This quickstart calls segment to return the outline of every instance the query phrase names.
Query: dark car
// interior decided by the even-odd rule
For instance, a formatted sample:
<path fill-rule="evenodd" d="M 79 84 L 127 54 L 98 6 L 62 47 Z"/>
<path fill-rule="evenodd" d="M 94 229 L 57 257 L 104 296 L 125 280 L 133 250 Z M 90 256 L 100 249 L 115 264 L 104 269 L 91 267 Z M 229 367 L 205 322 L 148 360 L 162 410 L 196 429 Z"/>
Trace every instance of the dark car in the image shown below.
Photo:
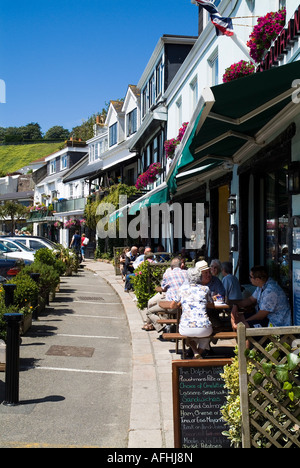
<path fill-rule="evenodd" d="M 19 273 L 21 268 L 20 265 L 20 261 L 16 259 L 11 259 L 5 258 L 0 252 L 0 276 L 6 278 L 14 277 L 15 276 Z M 1 279 L 0 282 L 2 282 Z"/>

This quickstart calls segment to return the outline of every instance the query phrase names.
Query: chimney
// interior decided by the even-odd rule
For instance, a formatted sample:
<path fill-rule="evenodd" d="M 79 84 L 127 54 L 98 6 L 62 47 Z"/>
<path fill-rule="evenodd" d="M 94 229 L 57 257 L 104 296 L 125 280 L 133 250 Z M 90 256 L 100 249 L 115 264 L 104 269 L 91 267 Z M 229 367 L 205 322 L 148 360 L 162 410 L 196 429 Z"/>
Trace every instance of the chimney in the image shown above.
<path fill-rule="evenodd" d="M 198 35 L 199 37 L 203 30 L 203 19 L 204 21 L 203 15 L 204 9 L 202 7 L 198 6 Z"/>

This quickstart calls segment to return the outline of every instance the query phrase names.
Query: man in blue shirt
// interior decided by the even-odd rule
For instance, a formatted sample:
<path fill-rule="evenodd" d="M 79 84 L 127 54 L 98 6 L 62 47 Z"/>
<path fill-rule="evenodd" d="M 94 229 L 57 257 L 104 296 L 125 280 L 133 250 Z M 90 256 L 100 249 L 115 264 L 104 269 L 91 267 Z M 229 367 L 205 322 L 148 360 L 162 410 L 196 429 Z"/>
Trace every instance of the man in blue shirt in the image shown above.
<path fill-rule="evenodd" d="M 254 328 L 270 326 L 279 327 L 291 326 L 291 312 L 288 300 L 283 290 L 273 279 L 269 278 L 267 270 L 264 266 L 256 266 L 251 269 L 249 278 L 253 286 L 257 286 L 253 294 L 249 298 L 239 301 L 233 301 L 238 305 L 232 308 L 232 325 L 235 330 L 237 328 L 237 324 L 241 321 L 248 327 Z M 255 306 L 255 312 L 245 316 L 238 311 L 238 307 L 248 307 L 251 306 Z"/>

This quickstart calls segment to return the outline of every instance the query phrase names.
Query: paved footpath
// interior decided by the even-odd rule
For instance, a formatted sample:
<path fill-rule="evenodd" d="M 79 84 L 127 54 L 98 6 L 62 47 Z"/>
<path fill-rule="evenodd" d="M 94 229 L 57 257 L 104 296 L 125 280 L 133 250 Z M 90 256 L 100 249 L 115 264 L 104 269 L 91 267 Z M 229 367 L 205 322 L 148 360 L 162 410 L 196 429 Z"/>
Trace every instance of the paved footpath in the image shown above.
<path fill-rule="evenodd" d="M 87 260 L 85 267 L 107 281 L 114 289 L 119 296 L 125 309 L 131 334 L 132 352 L 132 391 L 129 430 L 128 448 L 174 448 L 173 423 L 172 388 L 172 359 L 181 358 L 174 353 L 174 343 L 159 341 L 157 331 L 147 332 L 142 329 L 145 318 L 145 312 L 138 309 L 134 300 L 134 294 L 124 292 L 124 284 L 120 276 L 115 276 L 113 265 L 102 262 L 96 262 Z"/>
<path fill-rule="evenodd" d="M 173 344 L 159 341 L 156 331 L 146 332 L 141 329 L 145 317 L 133 300 L 134 295 L 124 293 L 124 285 L 120 277 L 115 277 L 113 265 L 87 260 L 83 270 L 77 276 L 62 278 L 60 291 L 55 300 L 23 338 L 20 351 L 21 361 L 20 384 L 20 405 L 12 408 L 0 404 L 0 448 L 46 447 L 149 448 L 173 448 L 172 386 L 171 381 L 171 360 L 179 357 L 171 352 Z M 0 402 L 3 401 L 5 373 L 0 373 Z"/>
<path fill-rule="evenodd" d="M 90 271 L 81 271 L 77 275 L 62 278 L 59 293 L 22 339 L 20 350 L 20 405 L 15 407 L 0 406 L 0 448 L 45 447 L 69 447 L 126 448 L 128 444 L 128 430 L 130 418 L 132 369 L 132 358 L 130 334 L 126 315 L 120 299 L 113 289 L 104 279 Z M 3 401 L 5 373 L 0 373 L 0 401 Z"/>

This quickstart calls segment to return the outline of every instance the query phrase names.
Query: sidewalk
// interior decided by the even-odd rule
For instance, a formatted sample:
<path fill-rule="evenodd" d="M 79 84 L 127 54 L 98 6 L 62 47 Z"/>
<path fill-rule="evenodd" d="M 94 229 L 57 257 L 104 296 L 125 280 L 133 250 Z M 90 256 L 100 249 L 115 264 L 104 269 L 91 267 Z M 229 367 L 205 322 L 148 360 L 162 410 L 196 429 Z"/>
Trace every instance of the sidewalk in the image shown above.
<path fill-rule="evenodd" d="M 174 448 L 173 435 L 172 381 L 172 359 L 181 358 L 174 353 L 170 353 L 170 349 L 174 348 L 173 343 L 160 341 L 156 331 L 148 332 L 141 330 L 145 319 L 145 313 L 137 308 L 133 293 L 124 293 L 124 284 L 120 276 L 116 276 L 112 264 L 87 260 L 84 264 L 86 269 L 92 271 L 108 282 L 114 289 L 119 296 L 126 312 L 131 335 L 133 363 L 132 372 L 132 394 L 128 448 Z"/>

